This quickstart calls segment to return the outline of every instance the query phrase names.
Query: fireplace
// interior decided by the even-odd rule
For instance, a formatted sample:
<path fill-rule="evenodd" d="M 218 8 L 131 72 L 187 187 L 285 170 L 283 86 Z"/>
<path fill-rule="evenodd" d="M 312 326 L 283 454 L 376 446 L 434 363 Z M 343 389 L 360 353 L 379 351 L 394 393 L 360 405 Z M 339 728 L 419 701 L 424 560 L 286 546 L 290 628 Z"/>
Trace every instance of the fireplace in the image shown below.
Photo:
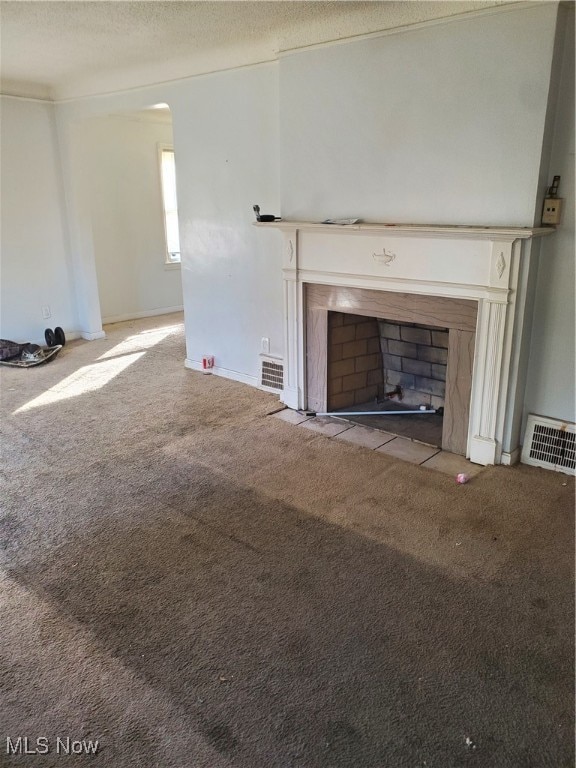
<path fill-rule="evenodd" d="M 306 333 L 307 407 L 317 411 L 326 411 L 328 403 L 328 383 L 330 376 L 328 365 L 328 317 L 330 310 L 368 318 L 384 319 L 384 332 L 392 334 L 395 325 L 408 338 L 431 341 L 431 332 L 424 325 L 446 328 L 447 345 L 444 356 L 436 358 L 446 360 L 446 384 L 443 388 L 445 408 L 442 433 L 442 446 L 445 450 L 466 456 L 470 414 L 470 401 L 472 382 L 472 366 L 477 318 L 477 302 L 453 298 L 331 285 L 305 284 L 304 289 L 304 301 L 306 308 Z M 401 367 L 406 367 L 409 356 L 421 348 L 421 357 L 425 347 L 429 357 L 437 347 L 400 340 L 388 340 L 387 349 L 407 354 L 405 360 L 399 355 L 389 355 Z M 431 377 L 421 377 L 427 387 L 432 390 L 433 381 Z M 415 376 L 406 372 L 407 381 L 416 382 Z M 371 323 L 358 325 L 370 329 Z M 354 371 L 353 379 L 363 374 Z"/>
<path fill-rule="evenodd" d="M 340 226 L 285 221 L 259 225 L 279 229 L 284 236 L 283 265 L 285 308 L 285 366 L 283 402 L 294 409 L 328 410 L 328 312 L 371 318 L 399 327 L 400 342 L 403 328 L 433 328 L 447 338 L 444 400 L 443 449 L 464 455 L 479 464 L 512 463 L 519 458 L 519 441 L 539 237 L 554 230 L 539 228 L 434 226 L 367 224 Z M 403 348 L 391 345 L 397 353 Z"/>

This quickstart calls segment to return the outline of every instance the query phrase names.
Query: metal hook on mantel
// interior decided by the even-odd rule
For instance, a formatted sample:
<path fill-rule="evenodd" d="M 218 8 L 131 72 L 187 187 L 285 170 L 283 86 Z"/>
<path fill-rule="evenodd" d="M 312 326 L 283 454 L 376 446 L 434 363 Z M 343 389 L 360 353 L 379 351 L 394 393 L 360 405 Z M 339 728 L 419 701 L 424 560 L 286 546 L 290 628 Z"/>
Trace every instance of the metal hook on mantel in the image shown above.
<path fill-rule="evenodd" d="M 259 222 L 267 222 L 280 221 L 282 217 L 275 216 L 275 215 L 261 214 L 259 205 L 256 204 L 252 206 L 256 216 L 256 220 Z"/>

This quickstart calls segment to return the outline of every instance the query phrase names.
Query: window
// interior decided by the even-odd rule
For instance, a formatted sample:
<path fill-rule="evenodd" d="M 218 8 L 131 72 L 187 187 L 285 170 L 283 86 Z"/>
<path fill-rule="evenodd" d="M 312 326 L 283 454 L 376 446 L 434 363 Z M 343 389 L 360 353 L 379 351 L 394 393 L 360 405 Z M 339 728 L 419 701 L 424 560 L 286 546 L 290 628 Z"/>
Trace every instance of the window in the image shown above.
<path fill-rule="evenodd" d="M 178 220 L 178 215 L 174 150 L 166 147 L 160 147 L 160 160 L 162 195 L 165 229 L 166 251 L 166 264 L 180 263 L 181 259 Z"/>

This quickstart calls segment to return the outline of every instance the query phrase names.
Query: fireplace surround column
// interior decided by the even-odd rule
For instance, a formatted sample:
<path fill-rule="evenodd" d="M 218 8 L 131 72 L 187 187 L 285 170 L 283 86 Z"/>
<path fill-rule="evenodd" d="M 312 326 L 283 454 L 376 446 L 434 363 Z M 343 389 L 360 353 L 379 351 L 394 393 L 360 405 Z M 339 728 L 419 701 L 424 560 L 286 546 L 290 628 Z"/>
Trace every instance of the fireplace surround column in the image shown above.
<path fill-rule="evenodd" d="M 289 407 L 295 409 L 305 407 L 303 400 L 303 372 L 299 363 L 299 351 L 303 343 L 303 331 L 300 327 L 299 319 L 303 313 L 302 286 L 298 281 L 297 229 L 284 229 L 283 256 L 282 260 L 284 295 L 284 386 L 282 401 Z"/>
<path fill-rule="evenodd" d="M 483 301 L 479 309 L 479 324 L 483 327 L 477 335 L 475 366 L 475 373 L 473 383 L 477 390 L 473 402 L 470 442 L 470 460 L 483 465 L 496 463 L 498 449 L 496 434 L 504 343 L 506 304 L 502 302 Z"/>

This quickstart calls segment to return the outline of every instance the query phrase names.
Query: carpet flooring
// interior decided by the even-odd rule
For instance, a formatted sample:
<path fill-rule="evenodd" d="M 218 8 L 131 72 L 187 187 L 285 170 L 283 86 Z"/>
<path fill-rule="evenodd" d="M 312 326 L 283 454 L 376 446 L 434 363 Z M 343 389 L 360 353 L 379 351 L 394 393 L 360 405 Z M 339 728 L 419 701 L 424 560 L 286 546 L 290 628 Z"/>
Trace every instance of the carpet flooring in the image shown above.
<path fill-rule="evenodd" d="M 109 325 L 106 340 L 70 342 L 53 362 L 30 370 L 2 369 L 2 480 L 0 536 L 0 767 L 84 765 L 118 768 L 569 768 L 573 767 L 574 478 L 526 466 L 489 468 L 462 487 L 451 477 L 297 427 L 266 415 L 278 407 L 277 398 L 242 384 L 186 370 L 181 315 Z M 64 756 L 65 741 L 99 741 L 96 755 Z M 8 754 L 19 746 L 47 753 Z"/>

